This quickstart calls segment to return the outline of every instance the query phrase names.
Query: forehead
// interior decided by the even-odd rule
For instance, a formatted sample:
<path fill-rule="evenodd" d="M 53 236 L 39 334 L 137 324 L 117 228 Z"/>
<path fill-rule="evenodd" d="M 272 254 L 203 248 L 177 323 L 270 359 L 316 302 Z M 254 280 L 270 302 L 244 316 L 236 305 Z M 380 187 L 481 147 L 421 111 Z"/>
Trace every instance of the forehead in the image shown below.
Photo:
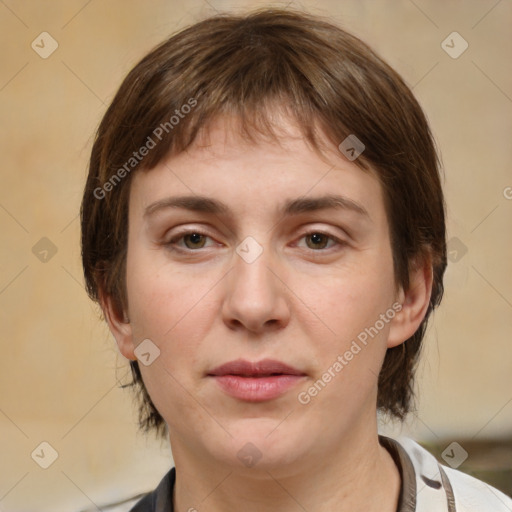
<path fill-rule="evenodd" d="M 130 205 L 145 210 L 158 201 L 164 201 L 170 195 L 214 197 L 239 208 L 239 212 L 251 208 L 252 212 L 272 209 L 277 213 L 283 213 L 283 209 L 301 209 L 296 200 L 329 195 L 344 196 L 346 204 L 360 205 L 359 209 L 375 220 L 381 215 L 383 206 L 382 190 L 375 171 L 362 169 L 353 162 L 348 161 L 334 144 L 320 131 L 321 151 L 316 150 L 306 141 L 302 132 L 295 122 L 284 116 L 276 116 L 272 135 L 262 133 L 250 135 L 250 139 L 242 135 L 238 118 L 219 117 L 200 132 L 192 144 L 184 152 L 166 157 L 152 169 L 136 172 L 133 178 Z"/>
<path fill-rule="evenodd" d="M 297 152 L 302 152 L 300 158 L 307 154 L 319 158 L 330 165 L 336 165 L 343 157 L 337 146 L 328 137 L 318 118 L 312 118 L 311 135 L 320 147 L 315 148 L 312 140 L 305 134 L 309 131 L 302 125 L 282 106 L 274 102 L 261 107 L 261 111 L 248 113 L 243 117 L 239 114 L 232 115 L 218 114 L 198 129 L 197 135 L 193 142 L 183 153 L 189 153 L 193 152 L 195 157 L 228 159 L 237 156 L 240 150 L 246 151 L 269 152 L 273 154 L 275 158 L 285 157 L 293 159 Z"/>

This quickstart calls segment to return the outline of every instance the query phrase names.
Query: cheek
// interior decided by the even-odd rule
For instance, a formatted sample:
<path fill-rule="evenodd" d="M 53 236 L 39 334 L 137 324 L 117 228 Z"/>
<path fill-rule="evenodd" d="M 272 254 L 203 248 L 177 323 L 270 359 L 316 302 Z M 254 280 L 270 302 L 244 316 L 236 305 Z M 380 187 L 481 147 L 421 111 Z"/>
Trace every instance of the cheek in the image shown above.
<path fill-rule="evenodd" d="M 144 382 L 153 402 L 161 414 L 171 425 L 197 423 L 205 423 L 200 411 L 191 406 L 190 396 L 197 394 L 196 383 L 204 366 L 201 343 L 208 336 L 214 316 L 211 291 L 215 283 L 206 276 L 200 278 L 166 268 L 156 269 L 153 262 L 151 272 L 146 271 L 144 266 L 140 266 L 134 257 L 131 266 L 127 265 L 128 274 L 127 285 L 130 302 L 130 316 L 135 344 L 145 339 L 150 339 L 158 348 L 160 352 L 158 358 L 149 366 L 139 365 Z"/>
<path fill-rule="evenodd" d="M 390 314 L 386 318 L 387 322 L 381 320 L 381 315 L 389 311 L 393 303 L 394 287 L 391 259 L 383 250 L 380 256 L 376 255 L 367 264 L 336 272 L 312 286 L 298 279 L 296 284 L 301 286 L 297 294 L 304 298 L 304 303 L 309 306 L 314 315 L 302 306 L 302 325 L 317 364 L 315 377 L 302 391 L 314 402 L 313 407 L 320 411 L 334 403 L 342 404 L 347 412 L 357 409 L 358 405 L 364 402 L 372 403 L 377 387 L 377 380 L 386 350 L 389 328 Z"/>
<path fill-rule="evenodd" d="M 127 289 L 129 300 L 129 311 L 135 344 L 147 338 L 151 339 L 159 348 L 169 370 L 174 371 L 183 367 L 183 359 L 187 358 L 189 364 L 193 364 L 198 345 L 205 336 L 211 324 L 213 311 L 212 301 L 215 284 L 219 280 L 195 270 L 183 271 L 176 270 L 167 262 L 149 261 L 150 255 L 146 257 L 147 262 L 143 262 L 144 254 L 134 254 L 127 262 Z"/>
<path fill-rule="evenodd" d="M 322 287 L 321 293 L 311 293 L 310 298 L 316 317 L 321 319 L 321 323 L 314 322 L 302 322 L 309 342 L 308 349 L 312 350 L 317 363 L 314 378 L 302 390 L 314 403 L 313 408 L 320 412 L 334 404 L 342 404 L 346 413 L 354 413 L 364 403 L 372 403 L 377 387 L 378 376 L 385 356 L 391 315 L 385 316 L 387 322 L 380 318 L 391 310 L 392 300 L 387 279 L 378 284 L 374 277 L 368 276 L 367 286 L 352 285 L 346 280 L 335 281 L 331 280 L 329 286 Z M 364 279 L 358 280 L 358 284 L 365 283 Z"/>
<path fill-rule="evenodd" d="M 304 310 L 309 309 L 314 315 L 314 323 L 320 325 L 328 339 L 348 340 L 353 338 L 364 329 L 374 324 L 385 311 L 392 305 L 394 294 L 393 274 L 384 263 L 382 267 L 375 265 L 368 265 L 361 269 L 352 268 L 333 273 L 312 283 L 298 277 L 295 289 L 298 297 L 303 298 Z"/>

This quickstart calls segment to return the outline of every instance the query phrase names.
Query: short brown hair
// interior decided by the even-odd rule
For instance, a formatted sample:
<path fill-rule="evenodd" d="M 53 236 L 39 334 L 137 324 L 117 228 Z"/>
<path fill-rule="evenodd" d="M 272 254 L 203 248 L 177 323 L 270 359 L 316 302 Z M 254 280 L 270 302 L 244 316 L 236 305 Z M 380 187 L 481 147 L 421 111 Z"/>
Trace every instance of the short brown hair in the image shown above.
<path fill-rule="evenodd" d="M 319 17 L 291 10 L 263 9 L 240 15 L 221 14 L 192 25 L 166 40 L 141 60 L 126 77 L 100 124 L 92 150 L 89 171 L 81 208 L 82 258 L 87 290 L 92 299 L 98 301 L 102 293 L 111 298 L 121 318 L 126 305 L 125 270 L 128 230 L 128 202 L 132 171 L 152 168 L 165 157 L 185 150 L 212 121 L 224 114 L 231 115 L 240 121 L 242 135 L 252 140 L 256 134 L 274 134 L 271 118 L 272 105 L 279 104 L 296 120 L 306 141 L 319 149 L 319 127 L 336 146 L 349 135 L 354 135 L 365 144 L 365 150 L 354 162 L 362 169 L 375 171 L 383 189 L 390 230 L 396 284 L 408 289 L 410 267 L 415 258 L 427 258 L 433 266 L 433 286 L 428 310 L 417 332 L 401 346 L 388 349 L 379 377 L 377 406 L 382 411 L 401 419 L 410 411 L 413 397 L 413 377 L 429 315 L 443 296 L 443 276 L 446 265 L 445 208 L 439 173 L 440 165 L 434 142 L 424 113 L 402 78 L 361 40 Z M 131 361 L 133 382 L 140 395 L 140 426 L 146 430 L 165 431 L 165 423 L 147 393 L 137 362 Z"/>

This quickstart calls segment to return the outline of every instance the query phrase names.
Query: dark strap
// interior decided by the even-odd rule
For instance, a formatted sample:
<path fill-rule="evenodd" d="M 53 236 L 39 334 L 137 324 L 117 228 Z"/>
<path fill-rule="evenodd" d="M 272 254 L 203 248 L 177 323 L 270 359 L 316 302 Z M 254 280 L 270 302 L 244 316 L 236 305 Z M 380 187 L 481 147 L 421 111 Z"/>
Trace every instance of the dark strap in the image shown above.
<path fill-rule="evenodd" d="M 447 498 L 448 512 L 456 512 L 455 500 L 452 486 L 446 473 L 441 465 L 439 465 L 439 468 L 444 489 L 445 489 Z"/>
<path fill-rule="evenodd" d="M 144 497 L 129 511 L 131 512 L 174 512 L 172 499 L 175 480 L 175 468 L 173 467 L 163 478 L 155 490 Z"/>

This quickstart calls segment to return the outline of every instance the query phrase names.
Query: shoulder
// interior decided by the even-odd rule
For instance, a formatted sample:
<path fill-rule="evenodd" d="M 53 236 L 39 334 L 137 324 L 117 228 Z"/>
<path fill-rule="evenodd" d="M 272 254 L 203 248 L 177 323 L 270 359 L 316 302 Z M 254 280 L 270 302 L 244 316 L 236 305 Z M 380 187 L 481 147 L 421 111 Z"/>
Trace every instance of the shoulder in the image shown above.
<path fill-rule="evenodd" d="M 475 511 L 512 512 L 512 499 L 497 489 L 475 478 L 460 471 L 447 467 L 443 467 L 452 485 L 454 497 L 458 507 L 457 510 L 472 512 Z"/>
<path fill-rule="evenodd" d="M 130 512 L 173 512 L 173 505 L 172 500 L 175 478 L 175 468 L 172 468 L 162 479 L 155 490 L 145 496 L 130 509 Z"/>
<path fill-rule="evenodd" d="M 411 460 L 416 474 L 418 505 L 423 501 L 427 503 L 431 498 L 432 493 L 428 489 L 433 489 L 440 484 L 445 490 L 449 506 L 454 512 L 512 512 L 512 499 L 493 487 L 465 473 L 438 463 L 437 459 L 429 452 L 413 440 L 402 437 L 395 440 L 405 451 Z M 420 505 L 417 510 L 423 510 Z"/>

